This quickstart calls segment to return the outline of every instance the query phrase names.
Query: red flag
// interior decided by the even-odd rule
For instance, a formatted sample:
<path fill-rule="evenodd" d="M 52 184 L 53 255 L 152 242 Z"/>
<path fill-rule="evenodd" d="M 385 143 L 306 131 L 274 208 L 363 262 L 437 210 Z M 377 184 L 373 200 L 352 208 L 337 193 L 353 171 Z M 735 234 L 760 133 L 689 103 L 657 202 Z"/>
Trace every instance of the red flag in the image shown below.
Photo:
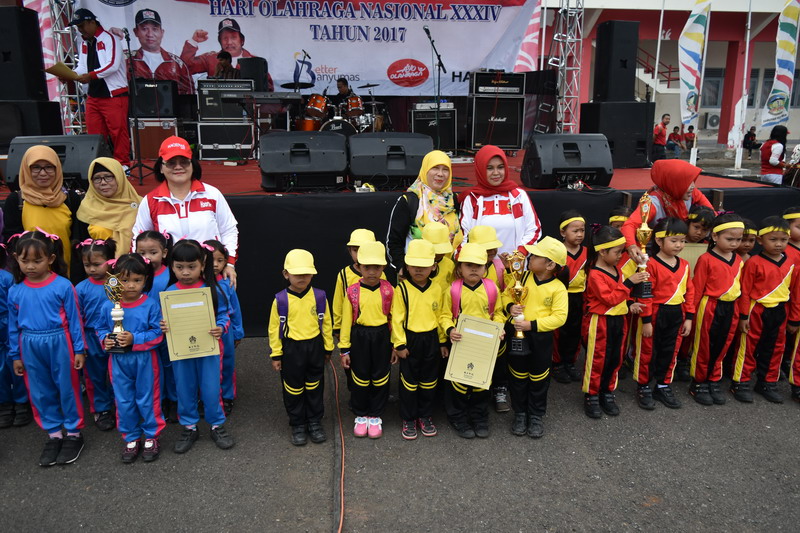
<path fill-rule="evenodd" d="M 538 70 L 538 59 L 540 51 L 540 44 L 542 4 L 541 0 L 535 0 L 535 6 L 524 36 L 514 65 L 514 72 L 534 71 Z"/>

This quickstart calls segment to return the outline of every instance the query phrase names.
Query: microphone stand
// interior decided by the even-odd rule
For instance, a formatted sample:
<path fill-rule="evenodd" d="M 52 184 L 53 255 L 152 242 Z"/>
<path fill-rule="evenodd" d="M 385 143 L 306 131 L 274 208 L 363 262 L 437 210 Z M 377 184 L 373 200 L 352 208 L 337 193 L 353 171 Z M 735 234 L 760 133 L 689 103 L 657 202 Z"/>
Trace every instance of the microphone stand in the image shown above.
<path fill-rule="evenodd" d="M 133 127 L 133 133 L 134 149 L 136 156 L 136 161 L 130 168 L 129 173 L 132 177 L 134 169 L 138 169 L 139 173 L 139 186 L 143 185 L 144 176 L 154 173 L 154 168 L 142 162 L 139 126 L 138 108 L 136 103 L 137 93 L 137 88 L 129 33 L 126 28 L 124 32 L 128 57 L 128 75 L 130 82 L 130 103 L 129 107 L 134 122 Z M 151 172 L 144 174 L 143 169 L 147 169 Z"/>
<path fill-rule="evenodd" d="M 440 115 L 441 87 L 441 74 L 446 73 L 446 69 L 444 65 L 441 57 L 435 45 L 435 42 L 432 38 L 429 30 L 426 30 L 426 34 L 430 42 L 433 51 L 437 59 L 436 67 L 437 69 L 437 78 L 435 99 L 436 105 L 435 109 L 436 131 L 436 143 L 435 148 L 440 150 L 441 140 Z"/>

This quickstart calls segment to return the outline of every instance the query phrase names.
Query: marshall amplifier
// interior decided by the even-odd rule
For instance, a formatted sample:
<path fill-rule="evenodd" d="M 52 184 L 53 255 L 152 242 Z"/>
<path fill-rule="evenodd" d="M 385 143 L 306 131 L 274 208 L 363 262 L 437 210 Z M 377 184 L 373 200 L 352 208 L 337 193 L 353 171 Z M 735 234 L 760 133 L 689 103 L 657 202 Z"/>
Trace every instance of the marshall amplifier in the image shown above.
<path fill-rule="evenodd" d="M 476 96 L 480 96 L 487 95 L 508 97 L 525 95 L 525 83 L 526 78 L 524 73 L 494 72 L 479 72 L 471 72 L 471 95 Z"/>
<path fill-rule="evenodd" d="M 440 144 L 439 149 L 443 151 L 455 151 L 457 144 L 457 111 L 453 109 L 449 110 L 444 110 L 440 109 L 439 113 L 440 127 L 439 133 L 440 139 Z M 415 133 L 420 133 L 428 135 L 433 138 L 435 144 L 437 135 L 436 120 L 436 110 L 411 110 L 411 131 Z"/>
<path fill-rule="evenodd" d="M 199 117 L 201 121 L 211 120 L 232 122 L 236 121 L 244 122 L 246 118 L 242 106 L 235 102 L 222 102 L 221 92 L 253 91 L 254 84 L 253 80 L 206 80 L 197 80 Z"/>
<path fill-rule="evenodd" d="M 485 97 L 472 97 L 470 102 L 471 112 L 471 141 L 472 149 L 477 150 L 486 145 L 495 145 L 504 150 L 518 150 L 522 148 L 523 140 L 523 120 L 525 108 L 525 97 L 507 98 Z"/>

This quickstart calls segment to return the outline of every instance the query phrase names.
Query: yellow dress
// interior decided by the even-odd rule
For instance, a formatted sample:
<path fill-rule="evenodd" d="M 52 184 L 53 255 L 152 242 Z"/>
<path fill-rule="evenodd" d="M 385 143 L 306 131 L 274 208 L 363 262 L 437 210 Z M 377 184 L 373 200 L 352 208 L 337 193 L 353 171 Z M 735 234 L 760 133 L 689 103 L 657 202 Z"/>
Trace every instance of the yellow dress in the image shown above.
<path fill-rule="evenodd" d="M 24 202 L 22 212 L 22 222 L 23 228 L 27 231 L 33 231 L 39 228 L 49 233 L 58 235 L 62 244 L 64 260 L 67 266 L 68 275 L 71 256 L 71 237 L 72 215 L 68 206 L 64 203 L 57 207 L 46 207 Z"/>

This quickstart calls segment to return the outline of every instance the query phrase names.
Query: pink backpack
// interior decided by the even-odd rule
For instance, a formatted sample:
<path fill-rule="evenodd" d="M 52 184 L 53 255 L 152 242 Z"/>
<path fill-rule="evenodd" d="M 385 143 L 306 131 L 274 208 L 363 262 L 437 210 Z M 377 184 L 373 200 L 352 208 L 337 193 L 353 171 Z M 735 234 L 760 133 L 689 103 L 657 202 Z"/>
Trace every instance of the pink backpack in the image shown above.
<path fill-rule="evenodd" d="M 451 286 L 450 291 L 452 302 L 452 314 L 455 319 L 460 315 L 460 308 L 461 296 L 463 288 L 463 279 L 456 279 Z M 487 293 L 489 312 L 491 317 L 494 313 L 498 295 L 498 290 L 496 285 L 490 280 L 484 278 L 481 280 Z"/>
<path fill-rule="evenodd" d="M 380 290 L 382 302 L 382 311 L 384 315 L 389 316 L 391 311 L 393 295 L 392 285 L 387 280 L 380 280 Z M 354 324 L 359 315 L 360 311 L 360 282 L 357 282 L 347 288 L 346 292 L 348 299 L 352 305 L 353 313 L 353 322 Z"/>

